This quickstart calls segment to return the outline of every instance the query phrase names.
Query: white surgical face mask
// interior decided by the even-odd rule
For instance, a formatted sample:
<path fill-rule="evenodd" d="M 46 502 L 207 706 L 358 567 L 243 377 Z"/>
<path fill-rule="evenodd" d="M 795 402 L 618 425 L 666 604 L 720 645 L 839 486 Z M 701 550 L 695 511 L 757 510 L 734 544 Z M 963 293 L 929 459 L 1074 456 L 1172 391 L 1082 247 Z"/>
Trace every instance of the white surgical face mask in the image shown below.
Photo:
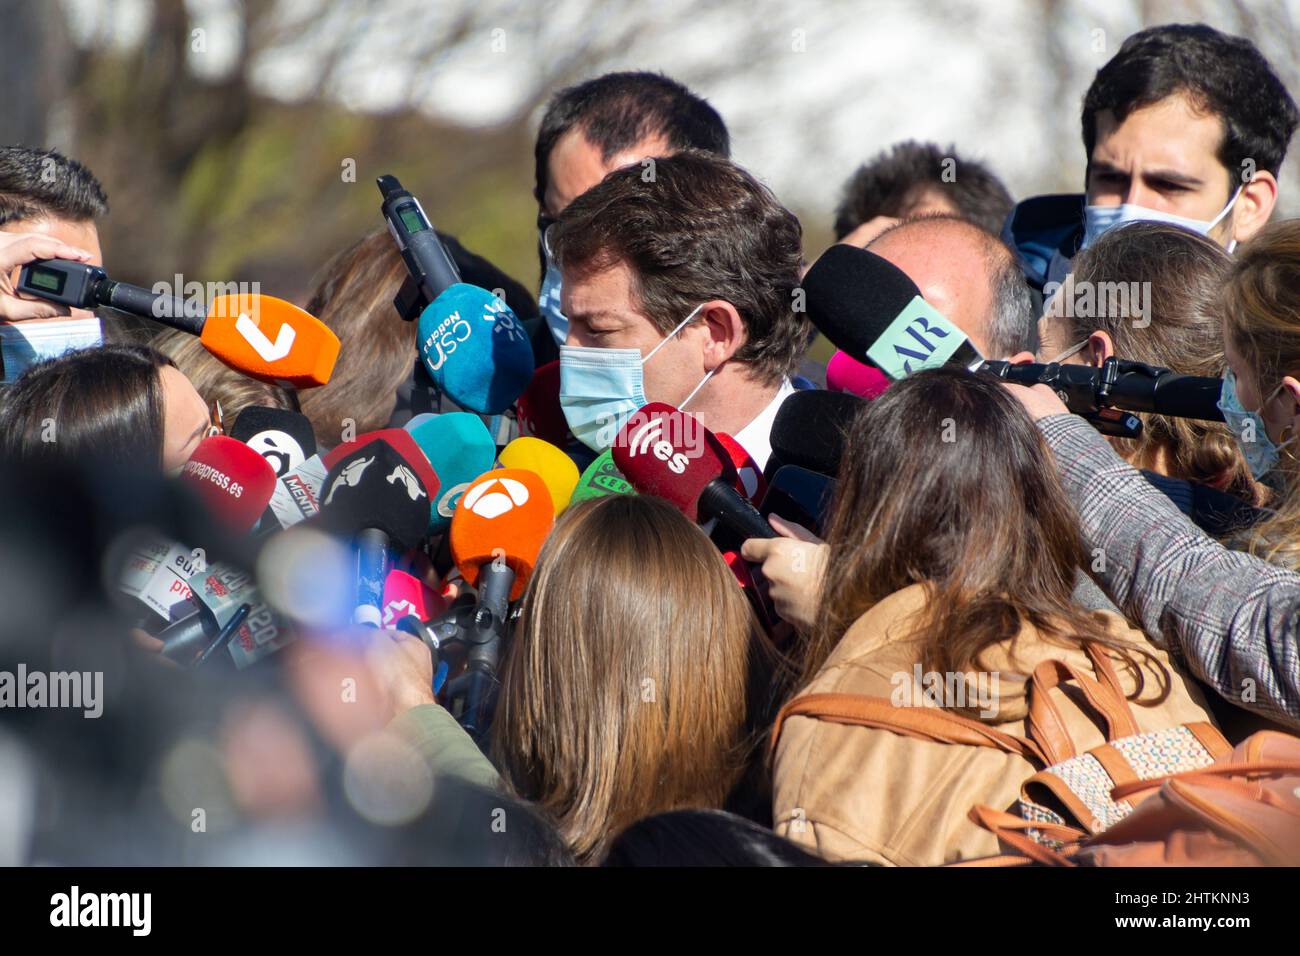
<path fill-rule="evenodd" d="M 1240 185 L 1227 204 L 1214 219 L 1208 221 L 1185 217 L 1128 203 L 1112 206 L 1085 206 L 1085 233 L 1081 249 L 1089 247 L 1101 235 L 1110 229 L 1127 222 L 1140 221 L 1162 222 L 1181 227 L 1205 236 L 1228 215 L 1240 194 Z M 1237 241 L 1232 240 L 1226 249 L 1230 254 L 1234 249 Z"/>
<path fill-rule="evenodd" d="M 42 360 L 58 357 L 68 351 L 102 345 L 102 330 L 98 317 L 86 319 L 65 319 L 57 321 L 25 321 L 0 325 L 0 355 L 3 359 L 4 382 L 12 382 L 28 367 Z"/>
<path fill-rule="evenodd" d="M 560 345 L 560 403 L 571 433 L 598 454 L 609 448 L 618 432 L 629 416 L 647 403 L 643 379 L 644 365 L 699 313 L 704 303 L 698 306 L 643 358 L 638 348 L 625 349 Z M 682 410 L 718 369 L 714 366 L 679 406 Z"/>

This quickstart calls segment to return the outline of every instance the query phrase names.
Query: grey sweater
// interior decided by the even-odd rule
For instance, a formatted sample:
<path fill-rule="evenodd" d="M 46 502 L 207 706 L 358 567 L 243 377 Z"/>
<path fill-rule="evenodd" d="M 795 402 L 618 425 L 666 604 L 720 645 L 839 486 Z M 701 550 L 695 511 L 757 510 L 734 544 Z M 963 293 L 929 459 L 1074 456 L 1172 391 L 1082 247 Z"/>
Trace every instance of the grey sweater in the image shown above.
<path fill-rule="evenodd" d="M 1037 424 L 1054 453 L 1062 481 L 1079 514 L 1085 544 L 1104 556 L 1104 569 L 1097 575 L 1110 599 L 1132 613 L 1150 635 L 1156 636 L 1198 676 L 1230 701 L 1295 729 L 1300 726 L 1300 575 L 1241 552 L 1229 550 L 1204 533 L 1114 452 L 1105 439 L 1077 415 L 1059 414 L 1042 418 Z"/>

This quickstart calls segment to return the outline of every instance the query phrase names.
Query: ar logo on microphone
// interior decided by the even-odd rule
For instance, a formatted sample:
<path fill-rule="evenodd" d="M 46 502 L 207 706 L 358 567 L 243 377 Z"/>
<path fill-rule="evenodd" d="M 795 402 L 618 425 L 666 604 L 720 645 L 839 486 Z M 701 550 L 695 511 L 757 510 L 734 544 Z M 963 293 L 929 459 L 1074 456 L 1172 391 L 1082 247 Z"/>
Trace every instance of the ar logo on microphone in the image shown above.
<path fill-rule="evenodd" d="M 354 487 L 359 484 L 363 473 L 369 465 L 375 461 L 376 456 L 372 456 L 368 459 L 357 459 L 345 466 L 332 484 L 322 504 L 323 506 L 330 505 L 336 491 L 342 486 Z"/>
<path fill-rule="evenodd" d="M 241 312 L 235 324 L 235 329 L 264 361 L 272 363 L 286 357 L 290 352 L 296 336 L 295 330 L 287 323 L 281 324 L 274 342 L 270 340 L 254 321 L 245 313 Z"/>
<path fill-rule="evenodd" d="M 642 454 L 651 453 L 658 459 L 666 463 L 669 470 L 678 475 L 684 474 L 689 459 L 686 454 L 676 450 L 672 444 L 663 437 L 664 419 L 658 417 L 652 419 L 641 426 L 632 434 L 628 443 L 628 453 L 630 458 Z"/>
<path fill-rule="evenodd" d="M 468 489 L 461 501 L 461 505 L 469 509 L 471 513 L 487 519 L 496 518 L 526 503 L 530 499 L 527 487 L 519 481 L 509 478 L 490 478 Z"/>
<path fill-rule="evenodd" d="M 386 480 L 390 485 L 400 480 L 404 485 L 409 496 L 412 501 L 427 495 L 421 487 L 415 475 L 405 465 L 398 465 Z"/>
<path fill-rule="evenodd" d="M 951 323 L 920 296 L 916 296 L 868 350 L 866 357 L 892 379 L 896 380 L 906 377 L 920 368 L 932 368 L 944 365 L 966 339 Z"/>

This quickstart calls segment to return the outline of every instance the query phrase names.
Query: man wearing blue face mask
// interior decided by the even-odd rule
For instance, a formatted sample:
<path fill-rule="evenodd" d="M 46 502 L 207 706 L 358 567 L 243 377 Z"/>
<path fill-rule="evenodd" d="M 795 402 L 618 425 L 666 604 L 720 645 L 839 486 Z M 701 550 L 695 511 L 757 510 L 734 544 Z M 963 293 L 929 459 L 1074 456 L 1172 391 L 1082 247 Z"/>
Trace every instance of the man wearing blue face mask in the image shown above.
<path fill-rule="evenodd" d="M 82 254 L 58 253 L 97 266 L 103 266 L 96 221 L 108 212 L 107 198 L 101 184 L 85 166 L 56 152 L 12 146 L 0 148 L 0 231 L 16 242 L 19 236 L 42 236 Z M 94 312 L 19 300 L 10 293 L 17 281 L 19 264 L 10 264 L 0 283 L 0 358 L 3 362 L 3 381 L 11 382 L 27 367 L 40 359 L 56 357 L 69 349 L 99 345 L 103 340 L 103 329 Z"/>
<path fill-rule="evenodd" d="M 1018 204 L 1005 223 L 1002 237 L 1016 249 L 1030 286 L 1050 296 L 1068 272 L 1072 257 L 1109 229 L 1137 220 L 1166 222 L 1208 236 L 1230 251 L 1264 227 L 1277 201 L 1278 173 L 1300 116 L 1293 100 L 1262 54 L 1248 40 L 1223 34 L 1203 24 L 1157 26 L 1129 37 L 1114 57 L 1098 71 L 1084 99 L 1081 124 L 1087 158 L 1086 194 L 1034 197 Z"/>
<path fill-rule="evenodd" d="M 729 156 L 729 134 L 721 117 L 707 102 L 667 76 L 647 72 L 622 72 L 603 75 L 559 91 L 550 101 L 539 128 L 535 148 L 535 190 L 542 269 L 539 309 L 547 328 L 533 338 L 537 365 L 554 360 L 556 347 L 565 342 L 569 323 L 561 309 L 561 276 L 548 238 L 556 221 L 572 201 L 600 182 L 610 171 L 689 148 Z"/>
<path fill-rule="evenodd" d="M 797 219 L 748 173 L 724 159 L 695 150 L 656 160 L 651 168 L 636 166 L 615 171 L 569 206 L 552 236 L 552 246 L 563 276 L 562 308 L 570 324 L 560 354 L 560 402 L 572 434 L 596 453 L 608 447 L 626 417 L 648 401 L 666 402 L 695 414 L 711 431 L 731 434 L 763 468 L 770 453 L 770 428 L 781 403 L 793 390 L 790 378 L 807 346 L 811 327 L 797 303 L 802 233 Z"/>

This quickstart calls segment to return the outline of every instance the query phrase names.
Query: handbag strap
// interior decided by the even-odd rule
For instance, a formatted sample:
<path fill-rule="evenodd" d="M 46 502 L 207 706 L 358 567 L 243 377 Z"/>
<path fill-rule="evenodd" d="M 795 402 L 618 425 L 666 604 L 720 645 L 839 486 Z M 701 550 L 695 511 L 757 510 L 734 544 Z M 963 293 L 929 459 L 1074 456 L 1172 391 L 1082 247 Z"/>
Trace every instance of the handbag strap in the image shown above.
<path fill-rule="evenodd" d="M 885 698 L 838 693 L 818 693 L 795 698 L 782 707 L 774 723 L 770 744 L 770 754 L 775 753 L 784 721 L 791 716 L 803 716 L 839 724 L 863 726 L 887 730 L 906 736 L 933 742 L 987 747 L 1018 755 L 1040 766 L 1047 766 L 1050 762 L 1038 744 L 1032 740 L 1006 733 L 976 720 L 931 707 L 897 706 Z"/>
<path fill-rule="evenodd" d="M 1032 672 L 1029 693 L 1029 709 L 1026 724 L 1029 734 L 1055 764 L 1074 757 L 1077 752 L 1071 737 L 1066 729 L 1059 710 L 1049 693 L 1064 680 L 1073 680 L 1094 712 L 1101 717 L 1106 727 L 1106 742 L 1139 733 L 1138 727 L 1126 700 L 1109 686 L 1083 673 L 1079 668 L 1056 658 L 1040 661 Z"/>

